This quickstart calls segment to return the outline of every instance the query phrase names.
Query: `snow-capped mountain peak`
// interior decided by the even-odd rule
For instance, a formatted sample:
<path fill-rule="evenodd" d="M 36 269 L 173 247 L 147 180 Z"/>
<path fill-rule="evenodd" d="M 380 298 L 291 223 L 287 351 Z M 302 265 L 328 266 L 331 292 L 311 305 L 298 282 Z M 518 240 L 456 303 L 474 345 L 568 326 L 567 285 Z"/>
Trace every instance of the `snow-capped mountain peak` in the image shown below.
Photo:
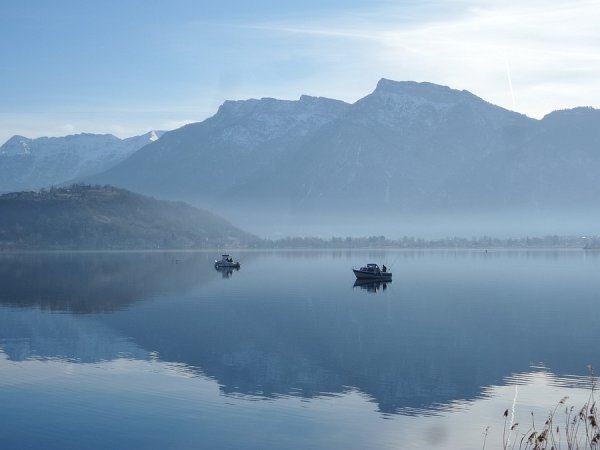
<path fill-rule="evenodd" d="M 5 144 L 0 147 L 0 155 L 7 156 L 29 155 L 31 152 L 31 139 L 19 135 L 15 135 L 8 140 Z"/>
<path fill-rule="evenodd" d="M 104 171 L 120 162 L 142 147 L 159 139 L 163 132 L 159 131 L 152 131 L 147 134 L 126 139 L 120 139 L 113 135 L 84 133 L 60 137 L 44 137 L 32 139 L 17 135 L 12 137 L 0 147 L 0 192 L 34 189 L 63 183 Z"/>

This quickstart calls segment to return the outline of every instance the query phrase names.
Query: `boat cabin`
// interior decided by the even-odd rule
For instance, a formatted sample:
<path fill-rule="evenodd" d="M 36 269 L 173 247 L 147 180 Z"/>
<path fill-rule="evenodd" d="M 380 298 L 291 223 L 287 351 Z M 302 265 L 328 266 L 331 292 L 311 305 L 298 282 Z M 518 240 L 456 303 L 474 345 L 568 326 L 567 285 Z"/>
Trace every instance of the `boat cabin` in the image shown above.
<path fill-rule="evenodd" d="M 376 264 L 367 264 L 367 266 L 361 268 L 361 271 L 376 273 L 380 273 L 380 269 L 378 265 Z"/>

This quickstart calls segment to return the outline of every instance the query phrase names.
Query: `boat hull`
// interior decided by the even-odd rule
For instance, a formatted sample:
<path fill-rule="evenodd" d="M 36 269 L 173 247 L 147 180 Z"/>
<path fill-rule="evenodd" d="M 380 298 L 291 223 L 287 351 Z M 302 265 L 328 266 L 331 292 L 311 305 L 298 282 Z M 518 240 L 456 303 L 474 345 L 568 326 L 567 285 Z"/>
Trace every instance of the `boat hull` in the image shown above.
<path fill-rule="evenodd" d="M 216 262 L 215 263 L 215 268 L 220 269 L 231 268 L 235 268 L 239 269 L 240 267 L 240 263 L 238 262 L 226 262 L 218 261 Z"/>
<path fill-rule="evenodd" d="M 353 269 L 353 271 L 357 279 L 364 280 L 387 280 L 385 281 L 391 280 L 392 276 L 392 272 L 383 272 L 377 273 L 369 272 Z"/>

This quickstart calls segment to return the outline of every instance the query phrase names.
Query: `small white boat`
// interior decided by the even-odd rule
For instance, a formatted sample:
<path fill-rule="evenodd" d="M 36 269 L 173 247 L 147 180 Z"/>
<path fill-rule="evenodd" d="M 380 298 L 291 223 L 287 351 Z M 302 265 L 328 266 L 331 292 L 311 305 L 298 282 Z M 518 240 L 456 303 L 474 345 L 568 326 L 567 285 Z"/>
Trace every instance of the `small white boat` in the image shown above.
<path fill-rule="evenodd" d="M 239 261 L 234 261 L 231 257 L 231 256 L 227 254 L 223 254 L 221 260 L 215 260 L 215 268 L 219 269 L 220 268 L 234 268 L 239 269 L 240 265 Z"/>
<path fill-rule="evenodd" d="M 384 264 L 381 270 L 377 264 L 368 264 L 365 266 L 361 267 L 358 269 L 354 268 L 352 269 L 357 279 L 383 280 L 390 280 L 392 276 L 392 272 L 387 272 L 387 268 Z"/>

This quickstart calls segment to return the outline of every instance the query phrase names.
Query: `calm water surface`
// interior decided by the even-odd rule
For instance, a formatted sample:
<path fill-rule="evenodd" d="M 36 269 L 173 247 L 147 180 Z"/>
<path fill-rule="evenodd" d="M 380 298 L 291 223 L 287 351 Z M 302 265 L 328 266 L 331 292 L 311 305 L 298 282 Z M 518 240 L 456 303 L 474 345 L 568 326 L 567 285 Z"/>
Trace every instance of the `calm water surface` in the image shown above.
<path fill-rule="evenodd" d="M 326 449 L 481 448 L 488 425 L 487 448 L 501 448 L 504 409 L 511 409 L 510 421 L 530 422 L 532 410 L 540 422 L 565 394 L 579 408 L 589 396 L 588 363 L 599 365 L 600 253 L 579 251 L 481 252 L 338 251 L 334 252 L 239 252 L 242 268 L 227 274 L 213 269 L 214 253 L 138 253 L 0 254 L 0 448 L 65 449 L 94 448 Z M 355 286 L 351 267 L 368 262 L 386 263 L 395 272 L 392 284 Z"/>

